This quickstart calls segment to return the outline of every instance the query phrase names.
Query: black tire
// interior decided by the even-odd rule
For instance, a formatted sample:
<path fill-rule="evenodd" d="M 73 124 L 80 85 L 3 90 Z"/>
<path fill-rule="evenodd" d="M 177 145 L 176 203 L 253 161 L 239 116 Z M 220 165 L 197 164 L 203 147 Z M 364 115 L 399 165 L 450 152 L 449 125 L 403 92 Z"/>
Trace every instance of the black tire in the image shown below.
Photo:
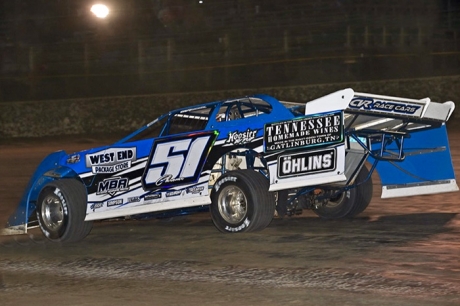
<path fill-rule="evenodd" d="M 279 218 L 284 218 L 285 215 L 287 215 L 288 209 L 287 204 L 288 206 L 288 201 L 289 191 L 287 190 L 281 190 L 277 192 L 276 203 L 276 211 Z"/>
<path fill-rule="evenodd" d="M 84 222 L 86 213 L 87 199 L 85 188 L 82 183 L 74 179 L 61 179 L 49 183 L 42 189 L 38 198 L 36 210 L 40 228 L 44 235 L 50 240 L 54 242 L 75 242 L 83 239 L 91 232 L 93 222 Z"/>
<path fill-rule="evenodd" d="M 356 197 L 355 202 L 352 209 L 346 216 L 346 218 L 352 218 L 358 215 L 364 211 L 368 206 L 372 200 L 373 190 L 373 184 L 371 176 L 367 181 L 366 180 L 369 175 L 368 169 L 364 166 L 363 166 L 357 177 L 356 182 L 360 182 L 366 181 L 354 189 L 356 189 Z"/>
<path fill-rule="evenodd" d="M 330 198 L 328 202 L 316 208 L 314 206 L 312 209 L 317 215 L 324 219 L 331 219 L 352 218 L 364 211 L 370 203 L 372 197 L 373 189 L 372 178 L 354 188 L 343 192 L 334 198 Z M 358 174 L 355 182 L 363 182 L 368 176 L 369 172 L 364 165 Z"/>
<path fill-rule="evenodd" d="M 235 170 L 222 175 L 213 186 L 211 197 L 212 203 L 210 207 L 211 216 L 214 224 L 219 231 L 227 233 L 259 231 L 267 227 L 273 219 L 276 205 L 274 194 L 268 191 L 269 187 L 268 179 L 261 174 L 252 170 Z"/>

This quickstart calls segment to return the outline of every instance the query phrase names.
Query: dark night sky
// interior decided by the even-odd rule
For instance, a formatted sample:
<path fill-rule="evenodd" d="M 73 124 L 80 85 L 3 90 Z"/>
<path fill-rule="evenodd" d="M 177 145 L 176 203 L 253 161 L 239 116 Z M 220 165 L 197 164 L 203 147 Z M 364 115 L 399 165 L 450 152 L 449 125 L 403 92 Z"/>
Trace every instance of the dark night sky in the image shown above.
<path fill-rule="evenodd" d="M 0 0 L 0 85 L 4 88 L 0 100 L 24 99 L 24 93 L 29 91 L 27 98 L 67 97 L 100 95 L 115 92 L 119 94 L 136 94 L 162 91 L 166 87 L 160 82 L 168 72 L 168 91 L 207 90 L 234 87 L 288 85 L 305 83 L 450 74 L 459 69 L 456 56 L 460 48 L 460 1 L 454 0 L 287 0 L 204 0 L 200 5 L 199 0 L 110 0 L 103 1 L 112 9 L 107 19 L 97 19 L 89 10 L 94 1 L 56 0 Z"/>

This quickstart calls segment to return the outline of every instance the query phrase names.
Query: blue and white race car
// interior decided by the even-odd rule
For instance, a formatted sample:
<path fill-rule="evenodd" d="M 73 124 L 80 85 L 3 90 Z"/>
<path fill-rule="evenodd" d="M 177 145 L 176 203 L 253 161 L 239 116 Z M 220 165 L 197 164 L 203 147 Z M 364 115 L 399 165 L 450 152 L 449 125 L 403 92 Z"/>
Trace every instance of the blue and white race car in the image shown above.
<path fill-rule="evenodd" d="M 276 212 L 279 216 L 294 214 L 301 209 L 311 209 L 322 218 L 332 219 L 353 217 L 365 210 L 372 198 L 372 172 L 377 170 L 382 182 L 382 198 L 458 191 L 451 158 L 445 123 L 451 115 L 455 107 L 453 102 L 435 103 L 426 98 L 419 100 L 359 93 L 348 88 L 306 103 L 282 102 L 264 94 L 203 104 L 172 111 L 154 120 L 128 136 L 113 144 L 70 154 L 60 151 L 51 154 L 42 161 L 30 181 L 16 211 L 10 218 L 4 233 L 27 232 L 28 227 L 38 225 L 47 238 L 56 242 L 71 242 L 81 240 L 91 231 L 92 221 L 150 213 L 209 206 L 213 223 L 221 232 L 244 232 L 261 230 L 268 226 Z"/>

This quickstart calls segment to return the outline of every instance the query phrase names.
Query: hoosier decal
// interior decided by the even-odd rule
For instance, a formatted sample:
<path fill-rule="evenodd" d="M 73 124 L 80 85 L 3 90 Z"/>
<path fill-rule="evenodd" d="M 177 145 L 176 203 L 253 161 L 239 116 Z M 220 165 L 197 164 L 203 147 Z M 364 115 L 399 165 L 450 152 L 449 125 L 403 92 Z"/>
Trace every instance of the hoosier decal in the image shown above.
<path fill-rule="evenodd" d="M 226 139 L 225 144 L 241 145 L 242 144 L 248 143 L 255 139 L 257 134 L 257 130 L 252 130 L 248 128 L 246 131 L 242 132 L 235 131 L 228 134 L 228 138 Z"/>
<path fill-rule="evenodd" d="M 283 155 L 279 156 L 278 161 L 278 177 L 285 177 L 317 173 L 330 171 L 335 170 L 336 166 L 336 149 L 329 149 L 327 150 L 311 152 L 303 152 L 295 154 L 289 155 Z"/>
<path fill-rule="evenodd" d="M 317 116 L 310 116 L 292 120 L 266 124 L 264 132 L 264 151 L 269 152 L 281 150 L 292 149 L 303 147 L 308 147 L 326 145 L 343 142 L 344 138 L 344 134 L 342 112 L 335 112 Z"/>
<path fill-rule="evenodd" d="M 130 148 L 113 148 L 91 154 L 86 155 L 86 166 L 92 169 L 92 172 L 96 174 L 101 173 L 113 173 L 124 170 L 131 167 L 131 163 L 136 160 L 136 150 L 135 146 Z"/>

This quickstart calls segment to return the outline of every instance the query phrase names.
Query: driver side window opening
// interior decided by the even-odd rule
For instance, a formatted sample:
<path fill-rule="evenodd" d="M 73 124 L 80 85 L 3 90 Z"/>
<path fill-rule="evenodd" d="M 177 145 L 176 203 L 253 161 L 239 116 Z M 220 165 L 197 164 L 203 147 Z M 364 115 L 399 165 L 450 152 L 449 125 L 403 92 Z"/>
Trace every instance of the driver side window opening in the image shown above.
<path fill-rule="evenodd" d="M 171 114 L 168 124 L 170 129 L 166 131 L 164 135 L 171 135 L 188 132 L 199 131 L 203 130 L 206 126 L 209 119 L 209 115 L 213 109 L 213 107 L 203 107 L 198 109 L 184 110 L 183 111 Z"/>
<path fill-rule="evenodd" d="M 217 116 L 216 121 L 230 121 L 257 116 L 270 113 L 272 109 L 271 105 L 265 101 L 255 98 L 245 98 L 243 99 L 225 102 L 221 107 Z"/>

